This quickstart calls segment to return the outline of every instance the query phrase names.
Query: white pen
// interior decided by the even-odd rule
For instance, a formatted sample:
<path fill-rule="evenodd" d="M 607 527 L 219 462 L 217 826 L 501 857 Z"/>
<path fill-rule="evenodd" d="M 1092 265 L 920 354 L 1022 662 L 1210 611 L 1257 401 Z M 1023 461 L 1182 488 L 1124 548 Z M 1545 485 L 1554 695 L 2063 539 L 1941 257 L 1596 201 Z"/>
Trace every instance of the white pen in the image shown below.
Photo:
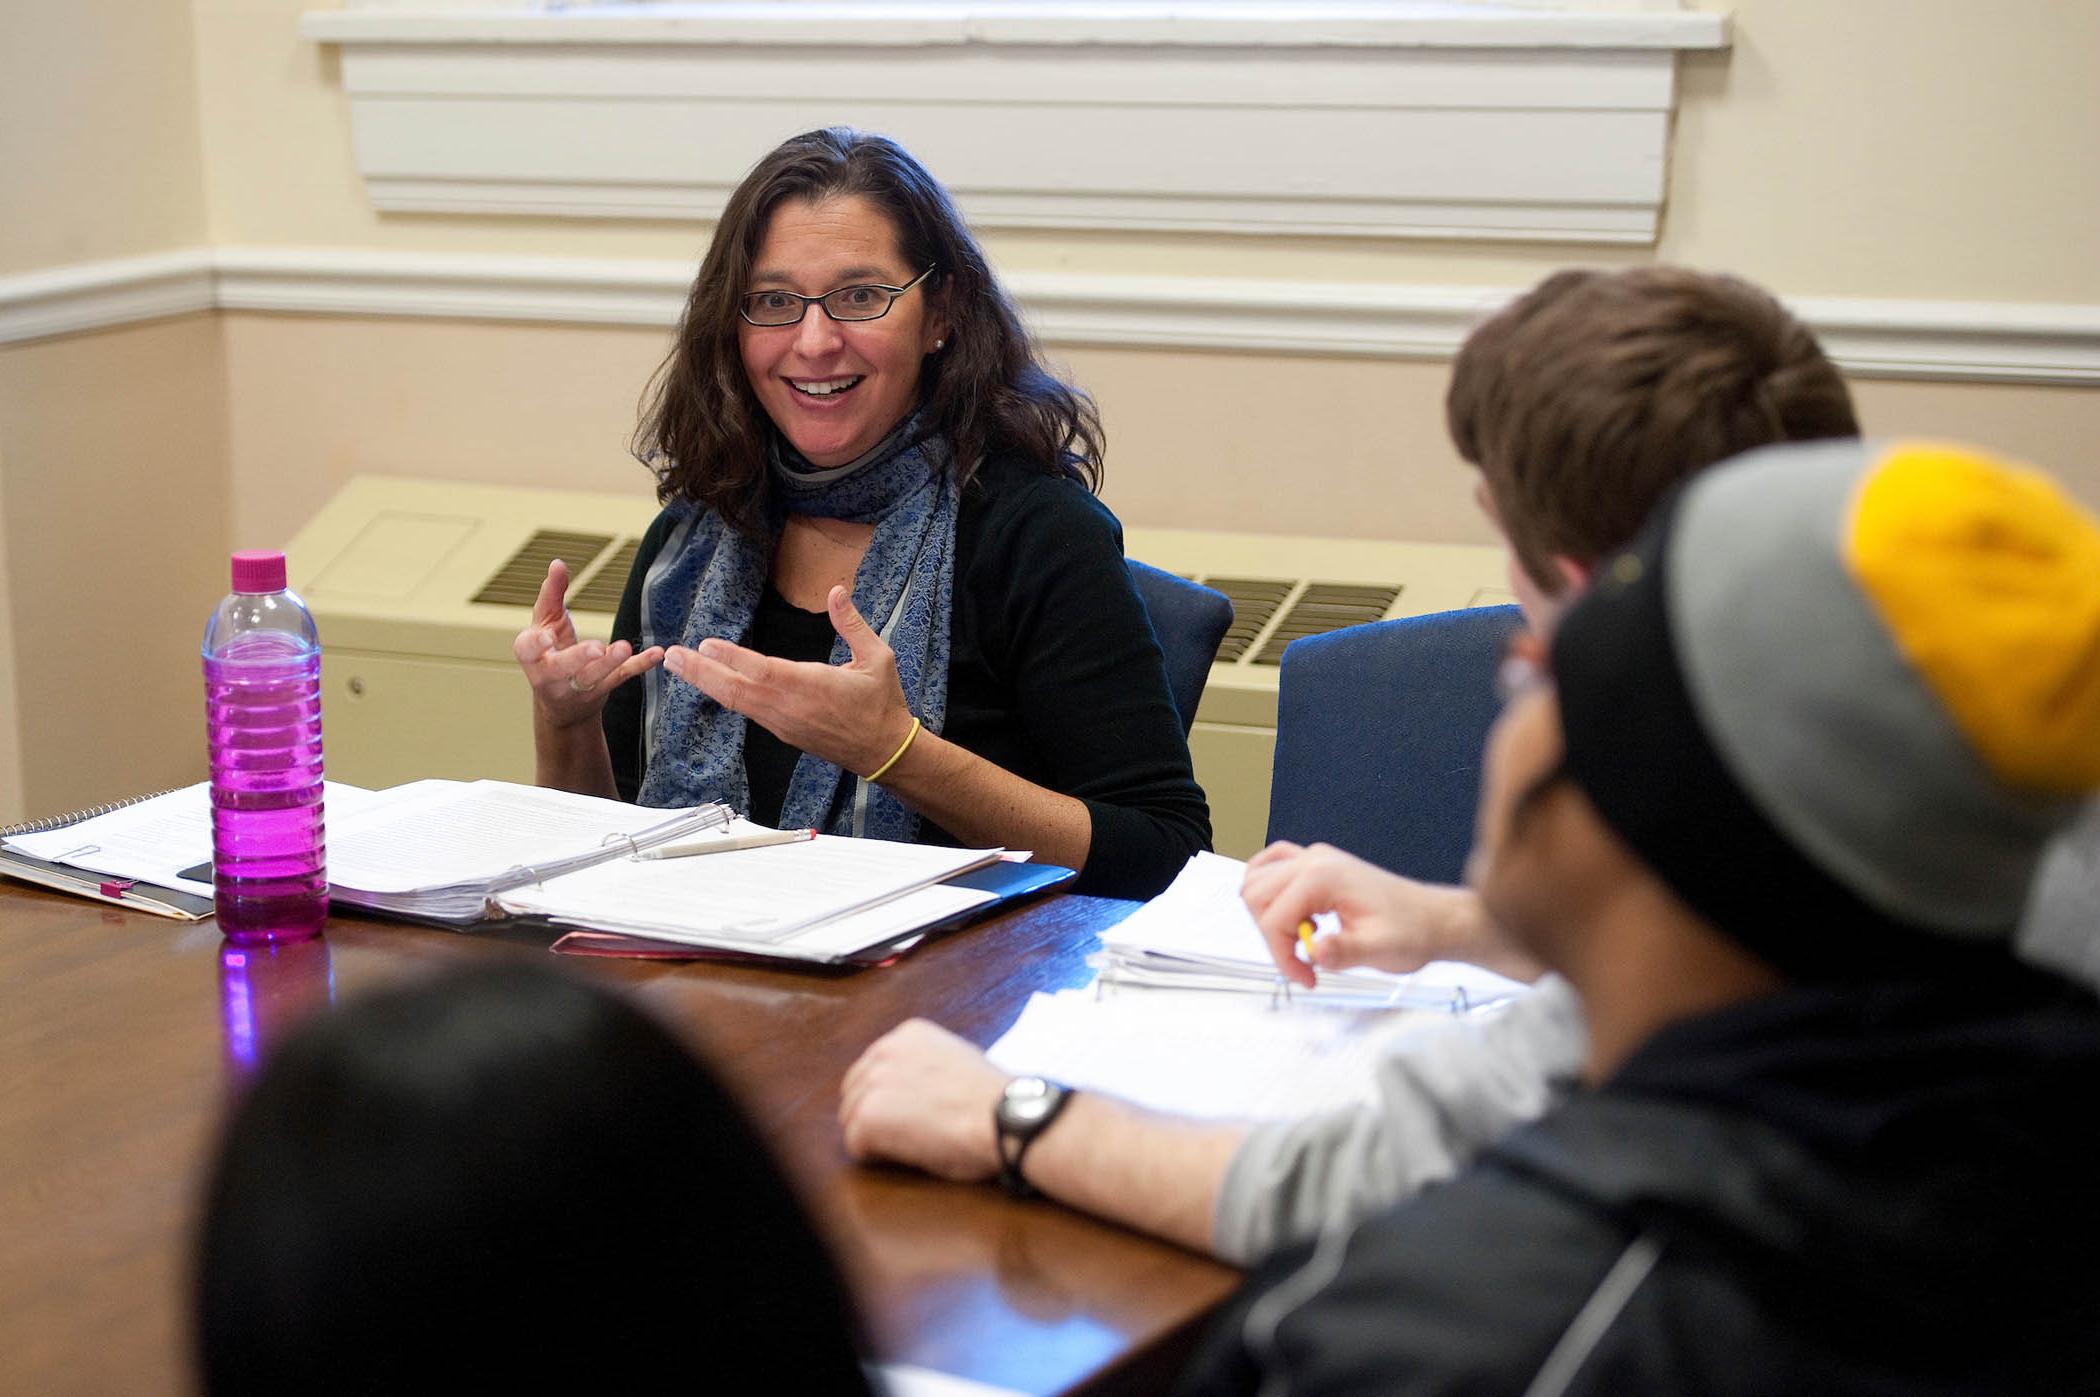
<path fill-rule="evenodd" d="M 671 859 L 722 852 L 746 850 L 796 842 L 806 842 L 817 835 L 814 829 L 768 831 L 744 836 L 707 839 L 667 845 L 642 851 L 638 857 L 645 860 Z"/>

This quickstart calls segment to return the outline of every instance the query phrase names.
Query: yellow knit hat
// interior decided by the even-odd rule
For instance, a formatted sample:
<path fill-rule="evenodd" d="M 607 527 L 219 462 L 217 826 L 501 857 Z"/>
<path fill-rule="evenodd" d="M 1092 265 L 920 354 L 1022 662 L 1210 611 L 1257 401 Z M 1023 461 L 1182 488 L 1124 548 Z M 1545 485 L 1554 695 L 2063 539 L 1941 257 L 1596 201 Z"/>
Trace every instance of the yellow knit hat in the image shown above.
<path fill-rule="evenodd" d="M 1851 973 L 1875 966 L 1907 934 L 1928 930 L 1974 946 L 2005 941 L 2019 920 L 2042 848 L 2100 782 L 2100 525 L 2039 473 L 1965 446 L 1849 441 L 1765 448 L 1697 477 L 1562 619 L 1553 646 L 1568 770 L 1612 827 L 1700 913 L 1796 974 Z"/>
<path fill-rule="evenodd" d="M 1939 444 L 1901 442 L 1890 445 L 1860 483 L 1843 546 L 1845 563 L 1900 650 L 1995 775 L 2014 787 L 2074 794 L 2100 786 L 2100 528 L 2038 471 L 1993 461 L 1972 449 Z"/>

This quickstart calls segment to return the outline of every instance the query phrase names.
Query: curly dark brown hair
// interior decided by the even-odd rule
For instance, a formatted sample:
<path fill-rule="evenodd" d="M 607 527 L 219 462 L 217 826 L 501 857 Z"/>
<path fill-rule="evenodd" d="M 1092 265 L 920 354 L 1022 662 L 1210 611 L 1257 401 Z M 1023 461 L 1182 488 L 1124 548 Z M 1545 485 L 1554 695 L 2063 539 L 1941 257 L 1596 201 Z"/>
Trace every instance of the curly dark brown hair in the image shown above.
<path fill-rule="evenodd" d="M 683 310 L 676 346 L 650 382 L 633 452 L 657 474 L 659 501 L 682 497 L 717 512 L 728 524 L 754 537 L 766 532 L 770 484 L 767 463 L 770 422 L 749 383 L 738 346 L 738 305 L 773 211 L 785 201 L 862 197 L 888 217 L 902 258 L 914 268 L 934 267 L 926 289 L 944 309 L 949 327 L 944 351 L 925 360 L 921 381 L 921 408 L 953 446 L 952 469 L 965 486 L 989 452 L 1013 453 L 1048 474 L 1069 476 L 1098 491 L 1105 435 L 1092 399 L 1050 373 L 946 190 L 903 148 L 887 137 L 834 126 L 792 137 L 762 159 L 731 195 Z"/>
<path fill-rule="evenodd" d="M 1765 444 L 1859 435 L 1848 385 L 1807 328 L 1768 293 L 1739 278 L 1668 266 L 1647 266 L 1614 271 L 1578 269 L 1556 273 L 1476 328 L 1459 353 L 1447 397 L 1447 424 L 1460 455 L 1481 471 L 1515 555 L 1532 578 L 1554 595 L 1564 588 L 1552 559 L 1558 554 L 1588 564 L 1631 540 L 1653 508 L 1677 483 L 1724 459 Z"/>

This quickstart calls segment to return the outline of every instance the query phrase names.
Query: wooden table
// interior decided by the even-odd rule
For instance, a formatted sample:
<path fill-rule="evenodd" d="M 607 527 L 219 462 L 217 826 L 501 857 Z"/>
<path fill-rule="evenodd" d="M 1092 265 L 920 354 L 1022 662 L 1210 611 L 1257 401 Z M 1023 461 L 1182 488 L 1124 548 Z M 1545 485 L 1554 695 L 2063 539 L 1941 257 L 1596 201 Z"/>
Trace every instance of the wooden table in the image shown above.
<path fill-rule="evenodd" d="M 315 1004 L 442 964 L 478 957 L 545 955 L 546 935 L 466 935 L 347 917 L 332 918 L 323 941 L 232 969 L 214 923 L 182 924 L 0 881 L 0 1393 L 156 1394 L 187 1391 L 185 1269 L 202 1164 L 228 1090 L 253 1056 Z M 1097 932 L 1126 915 L 1132 903 L 1057 896 L 921 948 L 892 965 L 840 976 L 736 966 L 571 960 L 577 971 L 623 985 L 689 1034 L 738 1091 L 813 1202 L 866 1308 L 880 1356 L 1034 1393 L 1156 1391 L 1235 1278 L 1227 1267 L 1044 1203 L 1016 1204 L 989 1187 L 952 1186 L 902 1171 L 856 1168 L 845 1159 L 836 1118 L 838 1079 L 860 1050 L 899 1020 L 922 1013 L 985 1045 L 1010 1025 L 1030 992 L 1084 983 Z"/>

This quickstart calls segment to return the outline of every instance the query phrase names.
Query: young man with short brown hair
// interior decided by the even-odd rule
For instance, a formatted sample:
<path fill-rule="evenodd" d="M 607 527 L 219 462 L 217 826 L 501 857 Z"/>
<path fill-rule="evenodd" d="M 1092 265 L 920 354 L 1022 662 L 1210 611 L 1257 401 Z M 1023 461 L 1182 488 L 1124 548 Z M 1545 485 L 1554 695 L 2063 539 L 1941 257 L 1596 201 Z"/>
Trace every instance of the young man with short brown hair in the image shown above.
<path fill-rule="evenodd" d="M 1664 268 L 1557 274 L 1480 326 L 1457 360 L 1448 410 L 1461 451 L 1483 471 L 1482 502 L 1513 547 L 1536 557 L 1510 568 L 1532 626 L 1543 632 L 1605 551 L 1630 539 L 1641 517 L 1677 484 L 1735 451 L 1784 439 L 1857 434 L 1844 382 L 1804 328 L 1770 296 L 1739 280 Z M 1554 978 L 1478 1032 L 1438 1036 L 1381 1062 L 1376 1107 L 1250 1129 L 1170 1120 L 1088 1092 L 1076 1095 L 1027 1155 L 1028 1182 L 1067 1204 L 1242 1262 L 1448 1176 L 1509 1126 L 1538 1117 L 1585 1047 L 1581 1018 L 1566 984 Z M 1408 970 L 1428 959 L 1459 957 L 1510 966 L 1508 947 L 1470 890 L 1417 885 L 1334 850 L 1274 847 L 1251 864 L 1246 897 L 1286 972 L 1311 980 L 1295 954 L 1297 921 L 1315 911 L 1338 911 L 1345 930 L 1320 942 L 1322 964 L 1367 963 Z M 992 1113 L 1008 1082 L 976 1049 L 926 1021 L 910 1021 L 873 1045 L 845 1078 L 840 1115 L 855 1158 L 898 1160 L 959 1181 L 991 1179 L 1000 1163 Z M 1698 420 L 1701 394 L 1712 394 L 1712 421 Z"/>

